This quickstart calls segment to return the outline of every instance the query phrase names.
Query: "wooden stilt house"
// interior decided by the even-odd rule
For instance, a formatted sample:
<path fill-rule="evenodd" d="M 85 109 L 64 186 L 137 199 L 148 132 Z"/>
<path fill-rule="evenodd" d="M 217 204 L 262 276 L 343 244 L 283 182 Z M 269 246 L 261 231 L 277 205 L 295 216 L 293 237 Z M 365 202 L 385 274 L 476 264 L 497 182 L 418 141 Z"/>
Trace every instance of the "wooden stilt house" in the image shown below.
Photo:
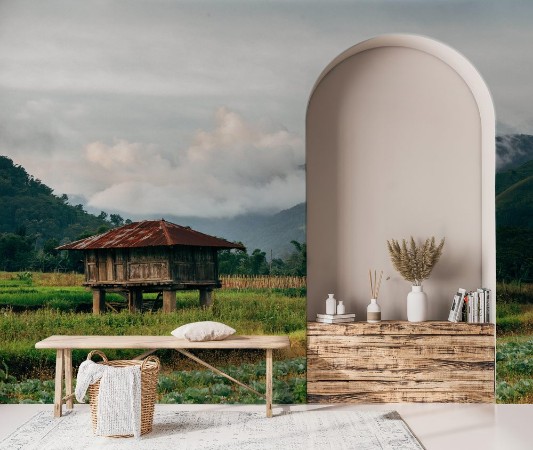
<path fill-rule="evenodd" d="M 84 252 L 85 260 L 85 286 L 90 287 L 93 293 L 93 312 L 97 314 L 104 308 L 106 291 L 126 292 L 130 311 L 142 310 L 143 292 L 160 292 L 163 300 L 163 310 L 167 312 L 175 311 L 176 305 L 176 291 L 197 289 L 200 293 L 200 306 L 207 306 L 211 304 L 212 289 L 222 287 L 218 275 L 217 251 L 221 249 L 245 249 L 242 244 L 231 242 L 162 220 L 148 220 L 125 225 L 101 234 L 60 246 L 57 250 L 80 250 Z"/>

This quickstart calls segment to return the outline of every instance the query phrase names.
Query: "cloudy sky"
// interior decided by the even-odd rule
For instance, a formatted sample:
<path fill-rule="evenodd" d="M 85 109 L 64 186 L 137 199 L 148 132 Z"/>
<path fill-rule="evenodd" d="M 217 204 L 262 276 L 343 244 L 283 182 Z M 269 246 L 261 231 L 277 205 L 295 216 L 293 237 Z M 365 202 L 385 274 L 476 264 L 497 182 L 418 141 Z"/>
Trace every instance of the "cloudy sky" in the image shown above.
<path fill-rule="evenodd" d="M 7 155 L 60 194 L 67 193 L 74 203 L 82 202 L 93 211 L 119 212 L 128 217 L 162 214 L 228 218 L 242 213 L 279 211 L 305 200 L 304 118 L 308 95 L 319 73 L 336 55 L 360 41 L 384 33 L 404 32 L 427 35 L 451 45 L 472 61 L 486 80 L 495 101 L 499 133 L 533 133 L 533 1 L 390 0 L 386 1 L 193 1 L 149 0 L 43 1 L 0 0 L 0 154 Z"/>

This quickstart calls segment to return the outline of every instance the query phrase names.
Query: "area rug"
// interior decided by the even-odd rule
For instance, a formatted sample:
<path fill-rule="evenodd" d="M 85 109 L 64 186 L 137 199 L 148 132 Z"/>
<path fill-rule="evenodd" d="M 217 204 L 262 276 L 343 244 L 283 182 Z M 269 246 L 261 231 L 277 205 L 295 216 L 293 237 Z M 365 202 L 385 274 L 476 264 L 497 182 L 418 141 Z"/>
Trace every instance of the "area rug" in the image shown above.
<path fill-rule="evenodd" d="M 107 449 L 195 449 L 210 450 L 305 449 L 412 450 L 422 450 L 422 446 L 396 411 L 353 411 L 325 409 L 284 413 L 269 419 L 263 413 L 226 411 L 220 412 L 194 412 L 156 411 L 154 419 L 153 432 L 138 439 L 97 437 L 92 434 L 89 411 L 74 411 L 58 419 L 52 418 L 50 412 L 39 412 L 0 443 L 0 448 L 4 450 L 27 450 Z"/>

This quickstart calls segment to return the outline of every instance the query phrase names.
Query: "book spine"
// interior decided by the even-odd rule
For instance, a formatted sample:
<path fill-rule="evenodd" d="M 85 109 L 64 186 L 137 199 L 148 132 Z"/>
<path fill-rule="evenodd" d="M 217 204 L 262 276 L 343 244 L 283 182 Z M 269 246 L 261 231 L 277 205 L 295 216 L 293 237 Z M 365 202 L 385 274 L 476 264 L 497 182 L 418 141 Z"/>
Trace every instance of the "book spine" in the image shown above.
<path fill-rule="evenodd" d="M 452 322 L 456 322 L 456 315 L 459 302 L 459 293 L 456 293 L 453 298 L 452 303 L 449 314 L 448 321 Z"/>
<path fill-rule="evenodd" d="M 468 323 L 467 309 L 468 311 L 468 297 L 466 293 L 465 294 L 463 297 L 464 299 L 464 304 L 462 314 L 462 321 L 466 323 L 467 321 Z"/>
<path fill-rule="evenodd" d="M 479 323 L 484 323 L 485 317 L 485 297 L 483 289 L 477 289 L 477 293 L 479 301 L 478 322 Z"/>
<path fill-rule="evenodd" d="M 317 318 L 330 319 L 334 319 L 351 318 L 355 318 L 355 314 L 353 313 L 351 314 L 337 314 L 333 315 L 323 314 L 317 314 Z"/>
<path fill-rule="evenodd" d="M 460 288 L 454 296 L 449 314 L 448 321 L 453 322 L 457 322 L 461 320 L 461 317 L 464 300 L 464 295 L 466 291 L 464 289 Z"/>
<path fill-rule="evenodd" d="M 474 303 L 473 306 L 473 321 L 474 323 L 478 323 L 479 321 L 479 296 L 478 292 L 473 292 Z"/>
<path fill-rule="evenodd" d="M 320 323 L 326 323 L 330 324 L 341 323 L 352 323 L 356 321 L 352 318 L 353 319 L 348 318 L 344 319 L 331 319 L 317 318 L 316 321 Z"/>
<path fill-rule="evenodd" d="M 474 300 L 472 291 L 471 293 L 470 291 L 468 294 L 468 304 L 467 317 L 467 321 L 468 323 L 472 323 L 473 321 L 473 300 Z"/>
<path fill-rule="evenodd" d="M 460 297 L 458 309 L 456 315 L 456 322 L 460 322 L 462 319 L 462 313 L 464 308 L 464 304 L 465 292 L 463 289 L 461 293 L 460 291 Z"/>
<path fill-rule="evenodd" d="M 486 305 L 486 315 L 485 317 L 486 323 L 490 323 L 491 319 L 491 293 L 490 289 L 484 289 L 485 293 Z"/>

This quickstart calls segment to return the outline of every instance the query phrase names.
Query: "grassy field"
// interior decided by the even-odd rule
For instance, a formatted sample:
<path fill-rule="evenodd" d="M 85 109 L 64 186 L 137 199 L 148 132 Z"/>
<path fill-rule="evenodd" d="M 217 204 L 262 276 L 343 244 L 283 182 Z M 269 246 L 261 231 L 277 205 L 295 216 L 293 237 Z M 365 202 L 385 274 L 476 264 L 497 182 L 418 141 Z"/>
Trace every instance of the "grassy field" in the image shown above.
<path fill-rule="evenodd" d="M 305 309 L 306 301 L 303 288 L 241 289 L 223 289 L 215 291 L 213 306 L 207 309 L 199 308 L 197 291 L 180 292 L 177 296 L 177 311 L 168 315 L 161 312 L 131 314 L 125 310 L 119 313 L 107 313 L 96 316 L 89 312 L 92 301 L 91 293 L 80 286 L 81 279 L 78 275 L 50 274 L 0 274 L 0 389 L 0 402 L 50 402 L 53 391 L 54 352 L 34 349 L 35 342 L 53 334 L 78 335 L 169 335 L 174 328 L 189 322 L 208 320 L 223 322 L 236 329 L 238 334 L 287 334 L 291 341 L 291 348 L 274 352 L 276 380 L 275 391 L 278 401 L 295 402 L 305 401 Z M 207 373 L 195 363 L 175 352 L 162 350 L 155 353 L 164 362 L 160 379 L 159 401 L 167 402 L 260 402 L 260 400 L 227 383 L 225 379 Z M 259 391 L 264 390 L 264 351 L 224 351 L 196 351 L 197 355 L 218 367 L 222 367 L 255 385 Z M 117 351 L 106 351 L 110 359 L 126 359 L 137 355 L 138 351 Z M 85 358 L 88 351 L 73 351 L 73 361 L 76 368 Z M 116 296 L 113 300 L 119 301 L 122 297 Z"/>
<path fill-rule="evenodd" d="M 498 403 L 533 403 L 533 285 L 514 283 L 512 284 L 498 284 L 497 289 L 498 298 L 497 305 L 497 341 L 496 364 L 496 395 Z"/>
<path fill-rule="evenodd" d="M 177 312 L 170 314 L 155 313 L 131 314 L 126 311 L 95 316 L 91 314 L 92 295 L 81 286 L 82 277 L 75 274 L 0 274 L 0 398 L 0 402 L 50 402 L 53 395 L 53 375 L 55 356 L 54 352 L 34 350 L 34 343 L 51 334 L 99 334 L 168 335 L 172 329 L 185 323 L 203 320 L 213 320 L 223 322 L 233 327 L 241 334 L 289 334 L 292 349 L 275 352 L 275 401 L 305 402 L 305 296 L 303 287 L 249 289 L 244 278 L 238 281 L 240 288 L 215 290 L 213 306 L 205 311 L 198 307 L 198 295 L 196 291 L 177 293 Z M 502 403 L 533 403 L 533 285 L 521 284 L 499 284 L 498 289 L 497 316 L 497 402 Z M 159 402 L 261 402 L 246 391 L 228 384 L 226 380 L 199 368 L 195 363 L 173 351 L 159 351 L 157 355 L 164 361 L 159 383 Z M 250 382 L 260 391 L 264 389 L 264 372 L 263 351 L 197 351 L 198 356 L 209 361 Z M 110 359 L 130 358 L 138 354 L 132 351 L 108 351 Z M 86 357 L 87 351 L 75 351 L 73 355 L 75 367 Z M 109 300 L 122 301 L 121 296 L 109 296 Z"/>

